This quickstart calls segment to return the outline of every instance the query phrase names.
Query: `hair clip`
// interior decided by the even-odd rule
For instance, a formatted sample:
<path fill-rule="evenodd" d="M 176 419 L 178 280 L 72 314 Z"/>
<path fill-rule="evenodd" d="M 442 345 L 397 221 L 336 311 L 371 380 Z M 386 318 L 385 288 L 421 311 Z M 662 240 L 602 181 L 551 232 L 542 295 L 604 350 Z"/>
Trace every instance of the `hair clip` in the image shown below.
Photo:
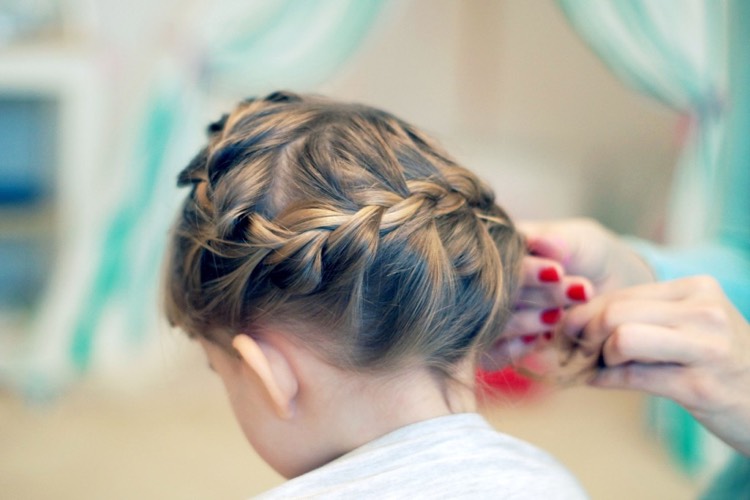
<path fill-rule="evenodd" d="M 229 114 L 225 113 L 219 120 L 210 124 L 207 128 L 207 132 L 210 134 L 214 134 L 223 131 L 224 128 L 229 117 Z"/>
<path fill-rule="evenodd" d="M 284 91 L 277 91 L 268 95 L 265 99 L 265 101 L 272 102 L 280 103 L 285 102 L 297 102 L 301 100 L 299 96 L 290 92 Z"/>

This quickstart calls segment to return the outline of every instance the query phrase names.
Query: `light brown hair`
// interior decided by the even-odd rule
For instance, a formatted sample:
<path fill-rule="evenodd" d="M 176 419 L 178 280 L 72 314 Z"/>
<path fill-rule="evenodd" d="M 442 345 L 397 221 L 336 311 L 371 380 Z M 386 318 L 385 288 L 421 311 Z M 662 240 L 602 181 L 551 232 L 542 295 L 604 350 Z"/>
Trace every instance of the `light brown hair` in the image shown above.
<path fill-rule="evenodd" d="M 496 342 L 508 315 L 524 242 L 505 212 L 494 203 L 494 193 L 472 173 L 455 163 L 441 148 L 414 127 L 379 109 L 278 91 L 262 99 L 249 99 L 208 129 L 208 144 L 179 176 L 178 186 L 193 186 L 177 219 L 167 259 L 166 313 L 171 323 L 227 347 L 237 333 L 262 334 L 264 325 L 282 323 L 300 333 L 301 340 L 315 344 L 335 365 L 360 370 L 381 369 L 416 360 L 445 373 L 467 355 L 481 352 Z"/>

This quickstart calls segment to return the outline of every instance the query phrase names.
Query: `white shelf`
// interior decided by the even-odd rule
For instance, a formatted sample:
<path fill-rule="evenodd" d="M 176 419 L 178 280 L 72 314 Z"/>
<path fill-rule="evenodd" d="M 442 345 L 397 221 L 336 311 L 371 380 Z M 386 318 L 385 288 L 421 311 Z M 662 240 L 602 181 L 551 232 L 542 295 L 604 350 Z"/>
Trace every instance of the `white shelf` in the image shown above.
<path fill-rule="evenodd" d="M 53 204 L 51 203 L 43 203 L 45 204 L 0 206 L 0 235 L 3 239 L 10 238 L 16 239 L 25 238 L 48 238 L 56 232 L 57 219 Z"/>
<path fill-rule="evenodd" d="M 56 161 L 58 168 L 54 190 L 54 211 L 57 217 L 57 224 L 64 230 L 75 227 L 91 213 L 90 199 L 95 188 L 93 184 L 97 165 L 100 161 L 103 138 L 102 115 L 105 108 L 103 72 L 95 53 L 85 50 L 54 46 L 34 45 L 30 46 L 6 47 L 0 49 L 0 97 L 34 97 L 54 100 L 58 104 L 57 141 Z"/>
<path fill-rule="evenodd" d="M 92 237 L 92 219 L 97 213 L 98 196 L 95 182 L 102 164 L 102 144 L 105 137 L 104 116 L 106 111 L 105 72 L 96 52 L 69 45 L 39 44 L 0 47 L 0 99 L 39 99 L 53 101 L 55 105 L 54 148 L 54 182 L 48 195 L 35 203 L 0 206 L 0 237 L 7 241 L 29 242 L 44 255 L 48 255 L 50 272 L 46 277 L 46 284 L 38 303 L 33 306 L 34 317 L 28 316 L 29 310 L 2 311 L 1 326 L 16 325 L 12 330 L 24 329 L 28 335 L 59 327 L 60 309 L 71 304 L 57 304 L 61 297 L 74 297 L 83 282 L 75 276 L 81 273 L 79 261 L 70 269 L 78 253 L 77 244 Z"/>

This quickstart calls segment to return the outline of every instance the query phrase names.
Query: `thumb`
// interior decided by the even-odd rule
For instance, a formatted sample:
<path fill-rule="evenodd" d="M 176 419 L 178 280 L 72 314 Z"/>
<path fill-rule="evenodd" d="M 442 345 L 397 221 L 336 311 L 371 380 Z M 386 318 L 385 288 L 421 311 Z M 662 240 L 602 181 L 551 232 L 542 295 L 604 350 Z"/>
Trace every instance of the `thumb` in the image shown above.
<path fill-rule="evenodd" d="M 548 224 L 540 222 L 519 222 L 518 229 L 525 235 L 528 251 L 533 255 L 556 260 L 564 265 L 570 260 L 572 252 L 570 246 L 566 240 L 551 229 Z"/>
<path fill-rule="evenodd" d="M 520 359 L 532 350 L 533 346 L 526 343 L 519 337 L 503 339 L 497 342 L 487 351 L 480 357 L 480 367 L 486 371 L 496 371 L 513 365 Z"/>

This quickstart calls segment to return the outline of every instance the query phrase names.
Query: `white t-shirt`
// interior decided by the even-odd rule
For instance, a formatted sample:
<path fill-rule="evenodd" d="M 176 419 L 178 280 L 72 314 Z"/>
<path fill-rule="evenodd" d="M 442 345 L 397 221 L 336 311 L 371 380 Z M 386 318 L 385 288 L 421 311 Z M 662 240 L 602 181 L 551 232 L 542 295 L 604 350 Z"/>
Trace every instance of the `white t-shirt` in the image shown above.
<path fill-rule="evenodd" d="M 376 498 L 440 499 L 459 498 L 484 499 L 532 499 L 555 500 L 584 499 L 588 497 L 572 475 L 551 456 L 527 443 L 495 431 L 482 416 L 474 413 L 463 413 L 440 417 L 405 426 L 366 444 L 323 466 L 296 478 L 257 497 L 264 500 L 300 498 L 351 499 Z"/>

